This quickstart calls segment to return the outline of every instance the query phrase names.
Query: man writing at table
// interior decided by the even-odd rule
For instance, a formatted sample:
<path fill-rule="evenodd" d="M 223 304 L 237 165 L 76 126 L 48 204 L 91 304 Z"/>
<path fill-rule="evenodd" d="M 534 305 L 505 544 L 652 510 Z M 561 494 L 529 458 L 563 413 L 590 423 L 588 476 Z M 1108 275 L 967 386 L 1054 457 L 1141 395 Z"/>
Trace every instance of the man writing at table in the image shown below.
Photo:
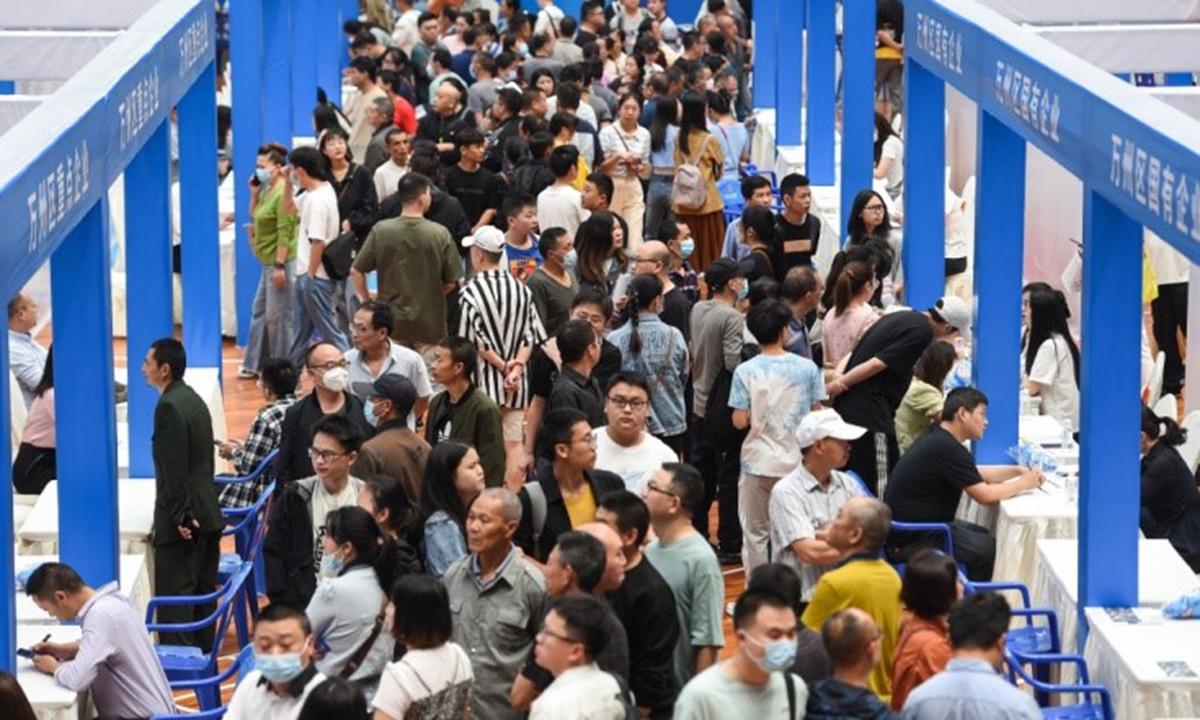
<path fill-rule="evenodd" d="M 194 390 L 183 381 L 186 365 L 186 353 L 181 343 L 173 338 L 163 338 L 152 343 L 141 368 L 147 382 L 162 393 L 155 412 L 152 452 L 155 469 L 156 494 L 153 535 L 156 594 L 167 596 L 203 595 L 214 591 L 217 577 L 220 535 L 224 525 L 214 482 L 214 441 L 211 419 L 207 406 Z M 215 611 L 215 601 L 204 605 L 165 607 L 158 609 L 158 623 L 188 623 L 208 617 Z M 214 629 L 210 627 L 194 633 L 167 632 L 159 634 L 162 644 L 211 647 Z"/>
<path fill-rule="evenodd" d="M 78 622 L 82 629 L 82 639 L 71 643 L 44 642 L 33 646 L 35 667 L 41 672 L 52 675 L 59 685 L 76 692 L 90 691 L 99 718 L 141 718 L 174 712 L 175 708 L 168 682 L 140 615 L 127 598 L 120 594 L 115 581 L 96 590 L 86 585 L 74 569 L 63 563 L 46 563 L 37 568 L 29 577 L 24 588 L 36 605 L 60 622 Z"/>

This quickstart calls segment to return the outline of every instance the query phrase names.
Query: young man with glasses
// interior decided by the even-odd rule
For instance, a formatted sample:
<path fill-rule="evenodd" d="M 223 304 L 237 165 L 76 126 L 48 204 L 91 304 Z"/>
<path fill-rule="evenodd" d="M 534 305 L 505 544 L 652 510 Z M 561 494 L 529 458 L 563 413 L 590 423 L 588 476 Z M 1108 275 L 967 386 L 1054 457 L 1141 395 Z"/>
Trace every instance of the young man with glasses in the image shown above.
<path fill-rule="evenodd" d="M 330 511 L 356 504 L 363 482 L 350 474 L 350 467 L 356 459 L 363 442 L 363 435 L 355 424 L 342 415 L 331 415 L 319 419 L 312 427 L 312 440 L 307 452 L 315 472 L 314 476 L 292 482 L 287 486 L 274 509 L 264 545 L 267 581 L 267 593 L 271 603 L 283 602 L 305 608 L 315 591 L 323 552 L 320 540 L 324 532 L 325 519 Z"/>
<path fill-rule="evenodd" d="M 605 620 L 610 611 L 600 600 L 587 595 L 576 594 L 559 598 L 551 607 L 537 636 L 534 652 L 538 664 L 553 674 L 554 680 L 540 697 L 534 701 L 529 716 L 530 720 L 561 720 L 575 718 L 590 718 L 618 720 L 626 716 L 620 688 L 615 678 L 598 667 L 594 659 L 610 643 Z"/>
<path fill-rule="evenodd" d="M 645 375 L 631 371 L 622 371 L 609 384 L 606 399 L 607 425 L 593 430 L 597 450 L 596 467 L 618 474 L 624 482 L 626 489 L 639 493 L 645 488 L 647 481 L 667 463 L 677 462 L 679 458 L 665 443 L 647 432 L 651 386 Z"/>

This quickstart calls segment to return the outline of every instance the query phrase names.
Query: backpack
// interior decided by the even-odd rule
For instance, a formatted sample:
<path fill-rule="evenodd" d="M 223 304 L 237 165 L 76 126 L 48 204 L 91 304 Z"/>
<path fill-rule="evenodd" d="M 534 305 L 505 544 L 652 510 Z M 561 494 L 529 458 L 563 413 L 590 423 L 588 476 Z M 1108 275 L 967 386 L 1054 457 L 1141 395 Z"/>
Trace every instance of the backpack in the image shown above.
<path fill-rule="evenodd" d="M 531 482 L 527 480 L 524 486 L 531 503 L 531 521 L 533 533 L 533 545 L 536 553 L 540 548 L 540 537 L 544 528 L 547 517 L 547 502 L 544 490 L 539 482 Z"/>
<path fill-rule="evenodd" d="M 697 164 L 709 137 L 708 133 L 704 133 L 702 141 L 698 145 L 698 149 L 694 149 L 692 157 L 684 157 L 685 161 L 677 167 L 673 183 L 671 195 L 671 202 L 682 210 L 687 211 L 698 211 L 707 203 L 708 191 L 707 184 L 701 169 Z"/>

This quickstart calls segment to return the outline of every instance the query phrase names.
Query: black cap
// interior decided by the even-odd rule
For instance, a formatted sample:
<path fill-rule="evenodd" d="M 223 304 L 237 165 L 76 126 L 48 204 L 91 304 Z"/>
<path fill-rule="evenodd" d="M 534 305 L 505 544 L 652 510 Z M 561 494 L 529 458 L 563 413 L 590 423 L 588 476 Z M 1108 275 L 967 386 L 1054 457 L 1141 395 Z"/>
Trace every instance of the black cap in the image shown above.
<path fill-rule="evenodd" d="M 400 416 L 405 417 L 410 413 L 418 397 L 416 389 L 412 382 L 405 376 L 393 373 L 386 373 L 380 377 L 373 383 L 353 383 L 351 390 L 362 398 L 381 397 L 392 402 Z"/>
<path fill-rule="evenodd" d="M 704 273 L 705 281 L 709 288 L 724 288 L 733 278 L 745 276 L 755 268 L 753 262 L 748 260 L 739 261 L 726 257 L 722 257 L 712 262 Z"/>

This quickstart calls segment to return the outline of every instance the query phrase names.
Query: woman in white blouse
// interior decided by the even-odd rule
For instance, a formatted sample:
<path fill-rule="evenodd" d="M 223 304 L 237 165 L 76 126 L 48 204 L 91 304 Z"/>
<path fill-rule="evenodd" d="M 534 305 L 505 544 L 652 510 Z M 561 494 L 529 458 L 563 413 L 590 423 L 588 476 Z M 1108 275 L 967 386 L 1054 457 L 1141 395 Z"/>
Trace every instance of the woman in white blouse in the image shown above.
<path fill-rule="evenodd" d="M 627 94 L 620 97 L 618 120 L 604 128 L 600 133 L 600 140 L 605 159 L 598 169 L 613 180 L 614 190 L 609 209 L 624 218 L 629 226 L 629 235 L 626 239 L 626 247 L 632 251 L 640 247 L 646 206 L 640 176 L 650 176 L 650 132 L 637 123 L 641 110 L 641 102 L 637 95 Z"/>
<path fill-rule="evenodd" d="M 1079 426 L 1079 351 L 1070 333 L 1067 321 L 1069 313 L 1063 292 L 1034 285 L 1023 295 L 1022 312 L 1028 331 L 1025 343 L 1022 366 L 1025 386 L 1029 394 L 1042 397 L 1041 414 L 1052 416 L 1062 424 L 1077 430 Z"/>

